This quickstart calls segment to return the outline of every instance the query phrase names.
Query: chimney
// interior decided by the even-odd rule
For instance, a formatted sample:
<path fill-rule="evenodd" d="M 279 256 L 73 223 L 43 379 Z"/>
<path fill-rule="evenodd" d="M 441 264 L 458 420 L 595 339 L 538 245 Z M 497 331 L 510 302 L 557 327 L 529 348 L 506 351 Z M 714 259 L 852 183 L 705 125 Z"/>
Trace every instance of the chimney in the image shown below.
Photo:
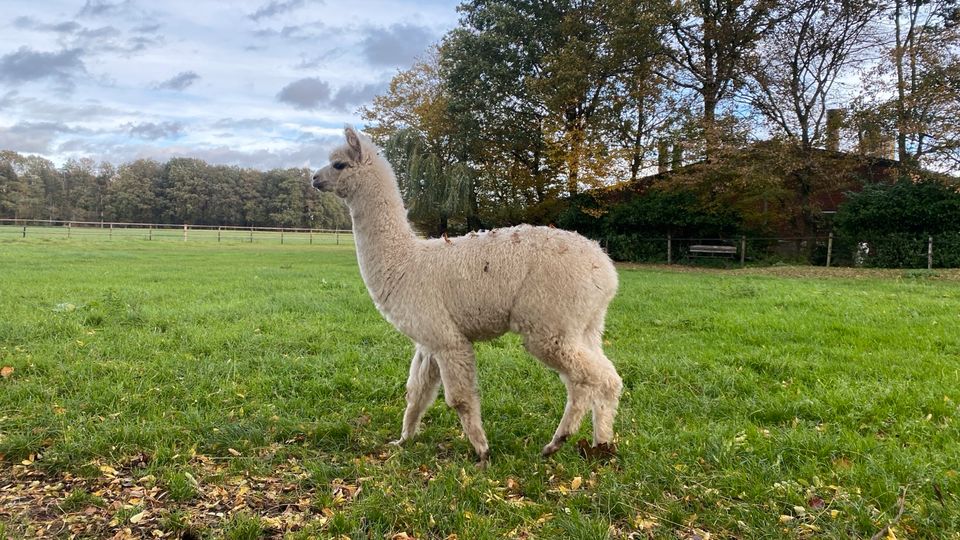
<path fill-rule="evenodd" d="M 880 126 L 875 121 L 866 121 L 861 124 L 858 131 L 859 137 L 859 150 L 862 155 L 873 157 L 882 157 L 882 136 Z"/>
<path fill-rule="evenodd" d="M 844 109 L 827 109 L 826 132 L 826 147 L 828 151 L 838 152 L 840 148 L 840 131 L 844 121 Z"/>
<path fill-rule="evenodd" d="M 681 143 L 675 142 L 672 149 L 671 168 L 674 170 L 679 169 L 683 164 L 683 147 Z"/>
<path fill-rule="evenodd" d="M 667 172 L 669 169 L 669 143 L 667 139 L 659 139 L 657 149 L 657 174 Z"/>

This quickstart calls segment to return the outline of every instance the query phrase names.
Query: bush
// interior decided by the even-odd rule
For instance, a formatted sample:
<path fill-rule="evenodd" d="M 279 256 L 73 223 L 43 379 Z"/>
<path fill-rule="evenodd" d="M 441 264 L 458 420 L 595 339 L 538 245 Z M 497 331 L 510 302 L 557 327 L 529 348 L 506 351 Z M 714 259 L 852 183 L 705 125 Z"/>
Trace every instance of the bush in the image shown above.
<path fill-rule="evenodd" d="M 895 268 L 926 267 L 927 263 L 927 244 L 930 236 L 934 237 L 934 266 L 960 266 L 960 194 L 955 187 L 934 179 L 923 179 L 919 181 L 902 180 L 893 184 L 868 185 L 861 193 L 849 194 L 846 202 L 839 207 L 835 220 L 839 242 L 846 249 L 852 249 L 853 263 L 867 266 Z"/>
<path fill-rule="evenodd" d="M 671 235 L 675 238 L 708 238 L 735 237 L 740 229 L 742 220 L 739 214 L 729 209 L 703 209 L 695 194 L 689 192 L 652 190 L 633 195 L 623 202 L 608 204 L 590 195 L 581 195 L 570 200 L 569 206 L 559 216 L 558 225 L 566 229 L 575 230 L 604 244 L 613 259 L 638 262 L 666 262 L 666 236 Z"/>

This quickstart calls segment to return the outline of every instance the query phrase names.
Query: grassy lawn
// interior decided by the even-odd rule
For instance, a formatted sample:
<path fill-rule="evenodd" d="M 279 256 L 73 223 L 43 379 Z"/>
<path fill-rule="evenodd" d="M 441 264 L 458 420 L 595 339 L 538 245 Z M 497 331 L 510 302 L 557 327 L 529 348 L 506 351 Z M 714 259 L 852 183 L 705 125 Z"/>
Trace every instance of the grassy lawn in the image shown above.
<path fill-rule="evenodd" d="M 869 538 L 902 513 L 892 528 L 897 538 L 960 537 L 960 282 L 947 273 L 756 271 L 687 272 L 647 267 L 622 268 L 621 289 L 608 317 L 608 354 L 617 365 L 626 386 L 617 423 L 619 455 L 609 462 L 584 459 L 572 443 L 547 461 L 538 456 L 559 420 L 565 395 L 557 377 L 527 355 L 513 335 L 478 346 L 484 421 L 492 449 L 492 466 L 479 471 L 454 414 L 438 399 L 415 442 L 400 450 L 384 444 L 399 435 L 410 344 L 377 314 L 359 277 L 351 246 L 34 239 L 0 238 L 0 537 L 202 537 L 505 538 L 708 538 Z"/>

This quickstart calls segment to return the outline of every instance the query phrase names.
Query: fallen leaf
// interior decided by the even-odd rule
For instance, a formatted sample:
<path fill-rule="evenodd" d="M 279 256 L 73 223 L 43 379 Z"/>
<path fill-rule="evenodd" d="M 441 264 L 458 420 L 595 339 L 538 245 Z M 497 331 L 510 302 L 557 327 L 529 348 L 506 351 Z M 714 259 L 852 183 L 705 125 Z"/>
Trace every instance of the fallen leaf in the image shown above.
<path fill-rule="evenodd" d="M 228 448 L 228 451 L 231 455 L 236 456 L 241 456 L 242 454 L 238 451 L 232 448 Z"/>
<path fill-rule="evenodd" d="M 15 371 L 13 367 L 9 366 L 5 366 L 1 368 L 0 369 L 0 375 L 4 378 L 9 378 L 14 372 Z"/>
<path fill-rule="evenodd" d="M 582 483 L 582 477 L 578 476 L 571 481 L 570 489 L 574 491 L 579 489 L 581 487 Z"/>
<path fill-rule="evenodd" d="M 130 517 L 129 521 L 134 524 L 136 524 L 143 520 L 148 515 L 148 511 L 143 511 Z"/>
<path fill-rule="evenodd" d="M 117 470 L 112 467 L 108 465 L 103 465 L 99 467 L 99 470 L 103 473 L 108 476 L 116 476 L 117 474 Z"/>

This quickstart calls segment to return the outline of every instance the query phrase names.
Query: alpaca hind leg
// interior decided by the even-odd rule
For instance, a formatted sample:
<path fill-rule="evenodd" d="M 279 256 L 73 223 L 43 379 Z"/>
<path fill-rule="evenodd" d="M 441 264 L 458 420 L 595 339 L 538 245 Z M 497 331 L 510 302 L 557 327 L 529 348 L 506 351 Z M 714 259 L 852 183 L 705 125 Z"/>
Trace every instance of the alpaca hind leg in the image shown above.
<path fill-rule="evenodd" d="M 411 364 L 406 387 L 407 391 L 406 398 L 407 404 L 404 416 L 401 438 L 391 444 L 399 445 L 410 439 L 416 434 L 421 420 L 426 410 L 436 398 L 439 390 L 440 382 L 439 368 L 431 355 L 417 345 Z"/>
<path fill-rule="evenodd" d="M 599 370 L 600 390 L 595 396 L 593 407 L 593 441 L 595 448 L 605 444 L 609 450 L 613 442 L 614 434 L 614 420 L 617 413 L 622 386 L 622 381 L 613 365 L 600 350 L 596 355 L 602 360 L 599 364 L 603 367 Z"/>
<path fill-rule="evenodd" d="M 443 385 L 446 403 L 457 412 L 465 434 L 475 450 L 481 464 L 485 464 L 489 456 L 489 448 L 486 436 L 482 426 L 479 395 L 477 389 L 476 366 L 472 346 L 468 345 L 463 349 L 449 350 L 435 354 Z"/>
<path fill-rule="evenodd" d="M 591 407 L 594 400 L 595 391 L 591 356 L 587 349 L 562 337 L 538 338 L 526 335 L 525 344 L 530 353 L 558 372 L 567 389 L 567 399 L 563 414 L 551 442 L 542 449 L 542 455 L 548 456 L 556 452 L 572 434 L 576 433 L 586 413 Z"/>
<path fill-rule="evenodd" d="M 595 446 L 611 444 L 614 436 L 613 425 L 617 411 L 622 387 L 622 382 L 615 368 L 603 351 L 603 335 L 604 323 L 606 308 L 596 311 L 590 319 L 584 331 L 583 340 L 598 364 L 601 384 L 604 388 L 596 397 L 592 407 L 593 411 L 593 441 Z"/>

